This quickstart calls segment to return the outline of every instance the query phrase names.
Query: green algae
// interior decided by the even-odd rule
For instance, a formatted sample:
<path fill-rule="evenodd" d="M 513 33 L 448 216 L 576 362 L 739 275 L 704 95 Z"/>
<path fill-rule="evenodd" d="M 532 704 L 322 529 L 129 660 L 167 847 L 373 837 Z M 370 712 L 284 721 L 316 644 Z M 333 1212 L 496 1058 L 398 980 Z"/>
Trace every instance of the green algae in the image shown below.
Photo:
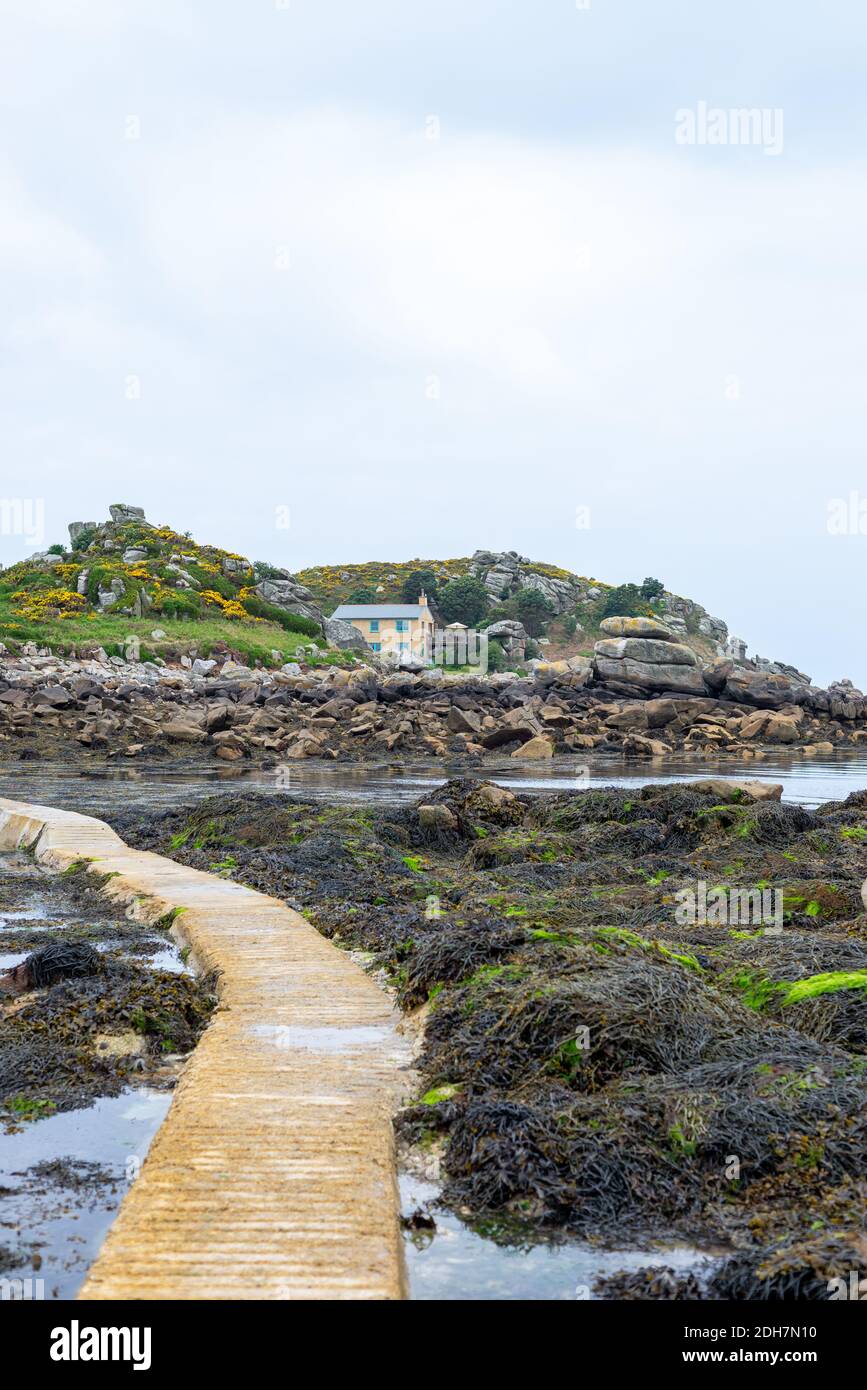
<path fill-rule="evenodd" d="M 781 983 L 777 988 L 786 991 L 782 1000 L 783 1007 L 827 994 L 835 993 L 841 990 L 856 990 L 867 991 L 867 971 L 837 971 L 817 974 L 789 985 Z"/>

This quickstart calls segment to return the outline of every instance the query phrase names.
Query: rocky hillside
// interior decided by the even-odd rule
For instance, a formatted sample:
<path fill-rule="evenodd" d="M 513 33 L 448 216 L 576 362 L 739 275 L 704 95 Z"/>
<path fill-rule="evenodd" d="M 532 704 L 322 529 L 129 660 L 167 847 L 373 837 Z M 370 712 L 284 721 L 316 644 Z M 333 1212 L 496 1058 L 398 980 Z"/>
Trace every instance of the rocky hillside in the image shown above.
<path fill-rule="evenodd" d="M 318 566 L 299 572 L 297 577 L 326 614 L 342 603 L 405 601 L 414 576 L 430 573 L 436 584 L 426 588 L 436 610 L 437 599 L 450 582 L 470 576 L 483 586 L 488 609 L 484 622 L 507 619 L 518 595 L 528 590 L 538 592 L 549 604 L 550 615 L 544 626 L 543 644 L 557 649 L 548 655 L 567 655 L 590 650 L 599 635 L 599 624 L 607 615 L 630 613 L 663 619 L 668 627 L 705 660 L 724 655 L 729 639 L 727 623 L 709 614 L 700 604 L 669 592 L 659 583 L 659 593 L 643 592 L 643 585 L 614 585 L 519 555 L 516 551 L 498 552 L 477 549 L 471 557 L 445 560 L 377 561 L 341 566 Z"/>
<path fill-rule="evenodd" d="M 67 638 L 81 644 L 90 637 L 98 644 L 116 632 L 139 634 L 158 643 L 157 633 L 169 640 L 164 627 L 171 627 L 175 636 L 215 637 L 252 655 L 285 659 L 304 638 L 323 642 L 321 614 L 310 594 L 286 571 L 192 539 L 191 535 L 148 522 L 141 508 L 118 503 L 110 508 L 110 520 L 101 523 L 84 521 L 70 523 L 68 544 L 58 543 L 0 574 L 0 637 L 9 644 L 41 642 L 62 646 Z M 136 620 L 147 620 L 143 629 Z"/>
<path fill-rule="evenodd" d="M 437 618 L 488 630 L 493 669 L 523 669 L 534 656 L 553 661 L 592 657 L 613 615 L 660 623 L 703 666 L 726 657 L 743 663 L 746 644 L 729 636 L 727 625 L 696 602 L 670 592 L 656 578 L 616 586 L 510 552 L 477 551 L 470 557 L 446 560 L 375 561 L 347 566 L 318 566 L 293 575 L 287 570 L 194 540 L 189 533 L 149 522 L 140 507 L 115 503 L 106 522 L 76 521 L 69 524 L 69 542 L 59 542 L 0 573 L 0 640 L 14 651 L 29 643 L 63 652 L 100 648 L 124 655 L 129 640 L 153 656 L 234 654 L 244 661 L 274 666 L 299 656 L 299 642 L 337 649 L 334 657 L 372 657 L 356 629 L 329 616 L 341 602 L 412 602 L 424 586 Z M 756 660 L 757 668 L 807 687 L 810 677 L 785 664 Z"/>

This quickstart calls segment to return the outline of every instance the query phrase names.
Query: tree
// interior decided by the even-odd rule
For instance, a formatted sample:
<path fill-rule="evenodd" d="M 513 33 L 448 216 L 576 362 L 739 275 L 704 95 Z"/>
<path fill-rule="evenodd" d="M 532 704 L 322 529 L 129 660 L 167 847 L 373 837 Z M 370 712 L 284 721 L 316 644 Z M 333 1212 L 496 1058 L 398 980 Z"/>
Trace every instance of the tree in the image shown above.
<path fill-rule="evenodd" d="M 469 575 L 449 581 L 441 590 L 438 597 L 438 606 L 446 622 L 460 622 L 469 627 L 476 627 L 486 615 L 488 606 L 488 595 L 483 583 Z"/>
<path fill-rule="evenodd" d="M 373 591 L 368 587 L 360 587 L 352 591 L 347 600 L 348 604 L 361 605 L 365 605 L 374 602 L 375 597 Z"/>
<path fill-rule="evenodd" d="M 429 600 L 436 598 L 437 580 L 435 575 L 431 569 L 413 570 L 404 581 L 401 592 L 401 596 L 404 603 L 413 604 L 417 603 L 420 593 L 423 589 Z"/>
<path fill-rule="evenodd" d="M 641 586 L 641 595 L 649 600 L 654 598 L 661 597 L 665 591 L 663 583 L 657 579 L 651 577 L 645 578 Z"/>
<path fill-rule="evenodd" d="M 539 589 L 527 587 L 520 589 L 510 601 L 508 606 L 517 620 L 521 622 L 530 637 L 536 637 L 545 634 L 546 622 L 555 612 L 554 606 Z"/>
<path fill-rule="evenodd" d="M 604 598 L 599 615 L 599 620 L 611 616 L 635 616 L 646 608 L 646 602 L 638 586 L 632 582 L 615 587 L 608 591 Z"/>

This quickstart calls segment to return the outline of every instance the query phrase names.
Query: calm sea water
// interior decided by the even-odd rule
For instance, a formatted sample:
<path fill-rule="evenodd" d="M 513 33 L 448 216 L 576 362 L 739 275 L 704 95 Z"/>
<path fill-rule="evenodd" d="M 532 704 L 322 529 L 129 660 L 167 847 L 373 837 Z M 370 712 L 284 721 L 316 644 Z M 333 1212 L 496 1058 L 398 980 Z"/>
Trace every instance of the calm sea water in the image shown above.
<path fill-rule="evenodd" d="M 769 752 L 763 760 L 669 758 L 663 761 L 635 762 L 609 756 L 557 759 L 548 765 L 522 765 L 506 759 L 465 773 L 463 769 L 445 770 L 442 764 L 365 765 L 341 763 L 292 763 L 271 771 L 244 771 L 220 766 L 187 768 L 123 764 L 89 769 L 68 769 L 60 765 L 24 764 L 0 768 L 0 796 L 42 804 L 67 807 L 99 817 L 114 808 L 166 809 L 222 791 L 243 790 L 280 791 L 310 800 L 404 803 L 418 799 L 426 789 L 441 785 L 449 775 L 468 775 L 532 794 L 611 785 L 638 787 L 648 782 L 688 781 L 703 777 L 747 778 L 782 783 L 784 799 L 808 806 L 845 798 L 850 792 L 867 788 L 867 750 L 857 749 L 815 759 L 785 752 Z"/>

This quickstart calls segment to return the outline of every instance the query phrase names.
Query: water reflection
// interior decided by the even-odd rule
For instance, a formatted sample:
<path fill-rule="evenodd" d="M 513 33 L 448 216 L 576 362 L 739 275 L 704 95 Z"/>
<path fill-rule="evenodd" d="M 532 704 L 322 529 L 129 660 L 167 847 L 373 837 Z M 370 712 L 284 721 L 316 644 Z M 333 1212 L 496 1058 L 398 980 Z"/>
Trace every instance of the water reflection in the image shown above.
<path fill-rule="evenodd" d="M 468 770 L 443 768 L 442 763 L 383 765 L 308 762 L 272 770 L 240 770 L 223 766 L 106 765 L 77 769 L 32 765 L 0 771 L 0 796 L 103 815 L 113 807 L 166 809 L 224 790 L 280 791 L 310 800 L 403 803 L 416 800 L 426 788 L 438 786 L 449 776 L 463 775 L 492 780 L 519 792 L 536 793 L 563 791 L 588 785 L 594 786 L 617 785 L 636 788 L 648 782 L 688 781 L 703 777 L 747 778 L 782 783 L 784 799 L 809 806 L 833 799 L 842 800 L 852 791 L 867 788 L 867 750 L 853 749 L 820 758 L 770 750 L 762 760 L 670 758 L 637 763 L 609 755 L 560 758 L 547 765 L 529 768 L 506 759 Z"/>

